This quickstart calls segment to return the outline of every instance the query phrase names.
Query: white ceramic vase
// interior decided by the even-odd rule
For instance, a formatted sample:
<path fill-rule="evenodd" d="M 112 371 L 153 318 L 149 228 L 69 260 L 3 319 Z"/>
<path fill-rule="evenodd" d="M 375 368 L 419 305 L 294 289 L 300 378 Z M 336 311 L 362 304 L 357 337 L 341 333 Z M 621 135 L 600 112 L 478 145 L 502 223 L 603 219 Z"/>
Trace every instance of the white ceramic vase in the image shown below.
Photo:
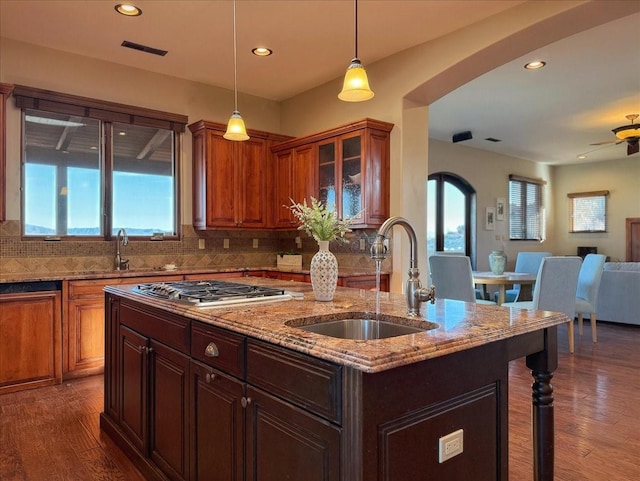
<path fill-rule="evenodd" d="M 318 241 L 319 249 L 317 253 L 312 258 L 310 268 L 311 283 L 316 301 L 332 301 L 335 293 L 338 277 L 338 265 L 336 257 L 329 251 L 329 241 Z"/>
<path fill-rule="evenodd" d="M 492 273 L 496 275 L 501 275 L 504 273 L 507 261 L 507 256 L 505 252 L 501 250 L 493 250 L 489 255 L 489 262 L 490 268 Z"/>

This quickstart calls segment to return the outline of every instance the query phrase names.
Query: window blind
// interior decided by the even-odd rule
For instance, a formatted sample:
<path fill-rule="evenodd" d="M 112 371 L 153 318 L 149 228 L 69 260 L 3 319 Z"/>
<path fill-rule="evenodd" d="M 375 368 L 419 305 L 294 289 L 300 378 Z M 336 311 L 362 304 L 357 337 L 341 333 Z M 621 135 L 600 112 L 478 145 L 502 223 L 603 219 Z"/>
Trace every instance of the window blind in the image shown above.
<path fill-rule="evenodd" d="M 546 182 L 540 179 L 532 179 L 515 175 L 509 175 L 509 209 L 510 219 L 509 232 L 511 240 L 544 240 L 544 214 L 542 192 L 542 187 Z"/>

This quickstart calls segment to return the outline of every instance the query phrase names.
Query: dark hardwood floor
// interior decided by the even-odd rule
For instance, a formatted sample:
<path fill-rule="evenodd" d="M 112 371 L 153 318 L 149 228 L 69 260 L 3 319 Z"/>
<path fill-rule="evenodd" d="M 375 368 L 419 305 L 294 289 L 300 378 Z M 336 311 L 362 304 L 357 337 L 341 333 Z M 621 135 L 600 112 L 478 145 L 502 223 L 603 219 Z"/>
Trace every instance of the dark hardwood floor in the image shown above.
<path fill-rule="evenodd" d="M 556 481 L 640 481 L 640 327 L 598 323 L 598 344 L 592 345 L 588 323 L 584 335 L 576 338 L 576 353 L 568 355 L 566 327 L 560 327 L 560 365 L 554 376 L 556 438 Z M 131 463 L 99 429 L 98 415 L 103 405 L 102 375 L 53 386 L 0 396 L 0 477 L 1 481 L 124 480 L 138 481 L 144 479 Z M 510 364 L 510 481 L 532 481 L 531 422 L 531 377 L 522 359 Z"/>

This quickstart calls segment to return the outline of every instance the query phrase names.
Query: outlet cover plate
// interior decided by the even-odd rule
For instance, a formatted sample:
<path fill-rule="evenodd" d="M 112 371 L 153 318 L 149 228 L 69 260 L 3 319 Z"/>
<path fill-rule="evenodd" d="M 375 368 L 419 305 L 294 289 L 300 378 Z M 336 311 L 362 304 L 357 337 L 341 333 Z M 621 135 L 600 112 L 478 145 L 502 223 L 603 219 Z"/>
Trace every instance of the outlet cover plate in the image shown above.
<path fill-rule="evenodd" d="M 462 453 L 463 451 L 463 429 L 460 429 L 440 438 L 439 439 L 439 444 L 438 448 L 439 458 L 439 463 L 442 463 Z"/>

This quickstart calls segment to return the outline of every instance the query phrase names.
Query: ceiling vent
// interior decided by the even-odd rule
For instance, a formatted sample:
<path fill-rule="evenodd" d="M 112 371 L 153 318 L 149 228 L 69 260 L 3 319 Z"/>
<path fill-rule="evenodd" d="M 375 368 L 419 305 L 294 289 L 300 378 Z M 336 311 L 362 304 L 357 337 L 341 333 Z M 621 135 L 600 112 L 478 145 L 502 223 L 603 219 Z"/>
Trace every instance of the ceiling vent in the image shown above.
<path fill-rule="evenodd" d="M 167 50 L 163 50 L 150 47 L 125 40 L 122 42 L 121 46 L 148 53 L 160 56 L 165 56 L 168 52 Z"/>
<path fill-rule="evenodd" d="M 471 131 L 465 131 L 453 134 L 452 141 L 454 143 L 468 140 L 472 139 L 472 135 Z"/>
<path fill-rule="evenodd" d="M 494 142 L 492 143 L 502 142 L 500 141 L 502 140 L 491 137 L 489 137 L 484 139 L 485 141 Z"/>

